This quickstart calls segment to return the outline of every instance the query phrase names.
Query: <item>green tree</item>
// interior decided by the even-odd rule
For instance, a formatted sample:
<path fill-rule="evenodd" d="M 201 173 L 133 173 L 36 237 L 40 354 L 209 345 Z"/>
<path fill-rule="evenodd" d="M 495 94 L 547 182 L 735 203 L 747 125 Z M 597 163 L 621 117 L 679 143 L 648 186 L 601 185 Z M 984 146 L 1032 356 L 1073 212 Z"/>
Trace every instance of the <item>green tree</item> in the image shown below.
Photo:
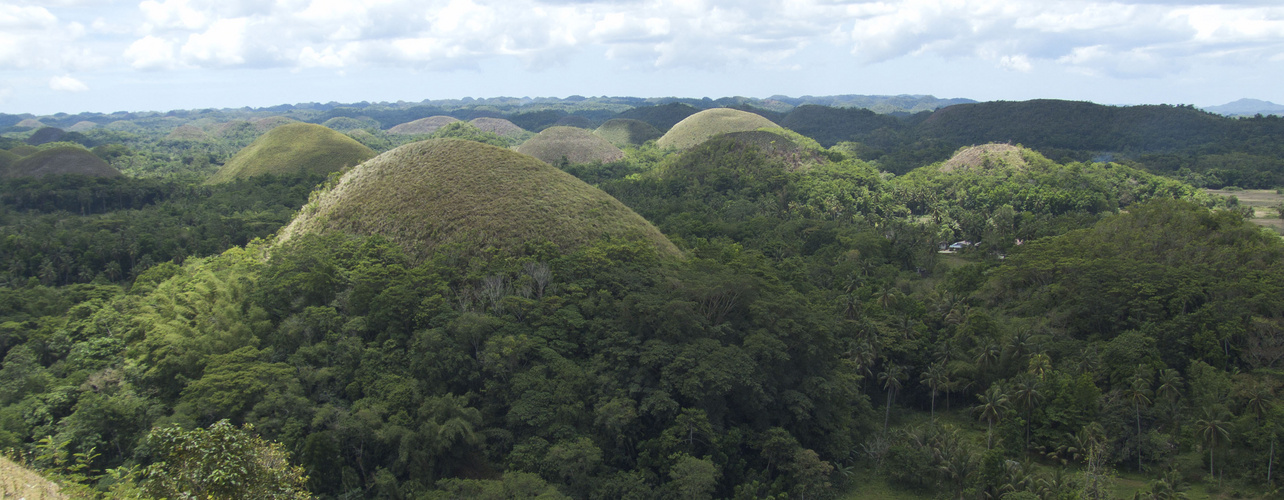
<path fill-rule="evenodd" d="M 977 413 L 979 419 L 987 423 L 987 449 L 992 449 L 993 428 L 994 424 L 1000 420 L 1008 407 L 1009 401 L 1008 396 L 996 382 L 987 389 L 985 393 L 977 395 L 979 403 L 973 410 Z"/>
<path fill-rule="evenodd" d="M 302 468 L 289 464 L 288 455 L 281 444 L 268 441 L 254 434 L 252 426 L 235 427 L 224 419 L 205 429 L 184 430 L 176 426 L 153 429 L 147 439 L 158 460 L 144 470 L 144 490 L 157 498 L 227 500 L 250 498 L 277 499 L 308 499 L 313 497 L 304 487 L 307 478 Z"/>
<path fill-rule="evenodd" d="M 1214 457 L 1214 452 L 1218 445 L 1219 439 L 1224 443 L 1229 441 L 1230 437 L 1229 429 L 1230 425 L 1225 419 L 1225 410 L 1219 407 L 1205 407 L 1203 416 L 1195 422 L 1197 432 L 1209 451 L 1210 480 L 1215 478 Z"/>

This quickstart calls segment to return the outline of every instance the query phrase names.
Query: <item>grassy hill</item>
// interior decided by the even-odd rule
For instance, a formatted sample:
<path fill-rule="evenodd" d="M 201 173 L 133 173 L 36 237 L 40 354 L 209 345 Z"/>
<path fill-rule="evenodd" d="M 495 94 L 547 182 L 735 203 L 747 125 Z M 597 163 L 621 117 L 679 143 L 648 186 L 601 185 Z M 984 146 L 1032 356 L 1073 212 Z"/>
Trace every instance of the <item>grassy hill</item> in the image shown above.
<path fill-rule="evenodd" d="M 632 119 L 639 120 L 650 124 L 662 132 L 670 129 L 676 124 L 690 116 L 700 112 L 700 109 L 685 103 L 675 103 L 658 106 L 647 106 L 634 108 L 618 114 L 615 118 Z"/>
<path fill-rule="evenodd" d="M 438 115 L 415 120 L 410 122 L 400 124 L 389 129 L 388 132 L 392 134 L 414 135 L 417 134 L 430 134 L 435 132 L 442 127 L 451 123 L 461 121 L 453 117 Z"/>
<path fill-rule="evenodd" d="M 675 125 L 656 142 L 657 146 L 665 148 L 687 149 L 697 145 L 714 136 L 727 133 L 778 127 L 775 123 L 757 114 L 725 108 L 719 108 L 702 111 L 690 116 Z"/>
<path fill-rule="evenodd" d="M 560 126 L 554 126 L 546 129 L 530 139 L 517 148 L 518 152 L 532 156 L 551 164 L 556 164 L 564 159 L 571 163 L 592 163 L 597 162 L 606 163 L 621 160 L 625 153 L 605 139 L 580 128 Z"/>
<path fill-rule="evenodd" d="M 42 122 L 33 118 L 29 118 L 20 121 L 14 125 L 16 127 L 31 128 L 40 128 L 46 125 Z"/>
<path fill-rule="evenodd" d="M 470 123 L 477 128 L 485 132 L 490 132 L 506 138 L 511 138 L 519 136 L 527 131 L 507 120 L 500 118 L 485 117 L 470 119 Z"/>
<path fill-rule="evenodd" d="M 0 173 L 7 171 L 10 166 L 21 158 L 21 155 L 16 154 L 6 150 L 0 150 Z"/>
<path fill-rule="evenodd" d="M 80 121 L 70 126 L 67 130 L 70 132 L 83 132 L 97 128 L 98 128 L 98 124 L 93 122 L 87 121 Z"/>
<path fill-rule="evenodd" d="M 118 171 L 88 150 L 75 146 L 60 146 L 38 151 L 13 162 L 0 175 L 6 178 L 31 177 L 40 177 L 55 175 L 75 174 L 96 177 L 111 177 L 121 175 Z"/>
<path fill-rule="evenodd" d="M 754 146 L 769 157 L 776 158 L 782 161 L 792 170 L 800 169 L 810 165 L 826 161 L 822 148 L 814 141 L 797 134 L 791 138 L 784 130 L 779 128 L 780 132 L 769 130 L 759 130 L 727 133 L 722 136 L 738 144 Z"/>
<path fill-rule="evenodd" d="M 651 140 L 657 139 L 663 135 L 657 128 L 641 120 L 622 118 L 616 118 L 606 122 L 596 129 L 594 133 L 615 145 L 621 147 L 628 145 L 639 145 Z"/>
<path fill-rule="evenodd" d="M 176 128 L 166 135 L 165 139 L 170 140 L 176 140 L 199 141 L 208 139 L 208 134 L 203 130 L 195 126 L 189 125 L 183 125 Z"/>
<path fill-rule="evenodd" d="M 380 128 L 379 122 L 373 119 L 366 117 L 336 117 L 323 121 L 321 125 L 334 130 L 344 132 L 362 129 L 376 129 Z"/>
<path fill-rule="evenodd" d="M 36 146 L 52 142 L 56 142 L 62 140 L 66 134 L 64 130 L 54 127 L 44 127 L 37 130 L 25 140 L 27 144 Z"/>
<path fill-rule="evenodd" d="M 515 251 L 532 242 L 547 240 L 569 250 L 604 236 L 650 240 L 663 255 L 678 256 L 678 250 L 652 225 L 610 195 L 534 158 L 506 149 L 470 141 L 454 139 L 434 139 L 401 146 L 349 171 L 333 188 L 318 194 L 280 234 L 279 241 L 287 241 L 300 233 L 338 231 L 361 235 L 383 235 L 401 245 L 407 253 L 420 260 L 441 245 L 460 245 L 467 254 L 489 247 Z"/>
<path fill-rule="evenodd" d="M 569 115 L 571 116 L 566 116 L 556 121 L 552 126 L 560 126 L 573 127 L 592 130 L 595 126 L 593 121 L 585 117 L 576 115 Z"/>
<path fill-rule="evenodd" d="M 989 168 L 1007 167 L 1021 169 L 1028 165 L 1025 155 L 1030 150 L 1008 144 L 986 144 L 962 148 L 940 166 L 940 171 L 947 172 L 958 170 L 983 170 Z"/>
<path fill-rule="evenodd" d="M 303 173 L 312 173 L 324 174 L 355 165 L 376 155 L 373 150 L 338 132 L 316 124 L 292 123 L 271 130 L 240 151 L 206 182 L 219 183 L 270 173 L 278 175 L 295 175 Z"/>
<path fill-rule="evenodd" d="M 269 117 L 258 119 L 252 121 L 253 125 L 260 131 L 266 132 L 280 126 L 298 122 L 298 120 L 282 116 L 273 116 Z"/>

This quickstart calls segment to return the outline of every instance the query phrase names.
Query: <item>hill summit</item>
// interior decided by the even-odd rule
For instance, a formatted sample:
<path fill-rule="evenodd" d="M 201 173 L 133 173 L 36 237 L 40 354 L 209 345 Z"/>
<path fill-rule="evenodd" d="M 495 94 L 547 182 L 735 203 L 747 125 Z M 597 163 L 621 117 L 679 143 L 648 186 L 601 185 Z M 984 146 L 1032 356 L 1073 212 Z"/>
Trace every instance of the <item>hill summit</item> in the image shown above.
<path fill-rule="evenodd" d="M 122 174 L 103 160 L 86 149 L 75 146 L 59 146 L 42 150 L 12 161 L 0 174 L 3 178 L 34 177 L 42 177 L 52 175 L 82 175 L 94 177 L 114 177 Z"/>
<path fill-rule="evenodd" d="M 605 139 L 581 128 L 562 126 L 554 126 L 546 129 L 517 147 L 518 152 L 533 156 L 547 163 L 556 164 L 564 159 L 570 163 L 590 163 L 597 162 L 606 163 L 621 160 L 625 153 Z"/>
<path fill-rule="evenodd" d="M 765 128 L 774 128 L 779 126 L 766 118 L 749 112 L 726 108 L 715 108 L 696 113 L 677 123 L 663 136 L 657 140 L 656 145 L 663 148 L 689 149 L 717 135 L 734 132 L 750 131 Z"/>
<path fill-rule="evenodd" d="M 210 184 L 228 182 L 238 179 L 266 174 L 285 175 L 316 174 L 328 174 L 359 163 L 375 156 L 375 152 L 350 137 L 320 125 L 296 122 L 278 126 L 270 130 L 234 156 L 206 182 Z"/>
<path fill-rule="evenodd" d="M 318 194 L 280 234 L 279 243 L 309 232 L 339 231 L 359 235 L 382 235 L 399 244 L 412 258 L 423 259 L 441 245 L 456 246 L 469 253 L 492 247 L 514 252 L 530 242 L 549 241 L 568 251 L 603 237 L 650 241 L 662 255 L 679 256 L 678 250 L 659 230 L 610 195 L 537 159 L 503 148 L 460 139 L 432 139 L 400 146 L 348 171 L 334 187 Z"/>

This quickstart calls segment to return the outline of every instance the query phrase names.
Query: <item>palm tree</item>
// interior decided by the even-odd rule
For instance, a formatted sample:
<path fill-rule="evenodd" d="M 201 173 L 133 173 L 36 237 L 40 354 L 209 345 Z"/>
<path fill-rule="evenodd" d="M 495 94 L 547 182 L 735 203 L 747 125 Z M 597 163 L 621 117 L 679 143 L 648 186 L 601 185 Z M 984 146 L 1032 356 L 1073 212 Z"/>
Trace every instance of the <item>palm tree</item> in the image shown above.
<path fill-rule="evenodd" d="M 895 393 L 901 389 L 903 380 L 905 376 L 905 370 L 896 364 L 889 362 L 884 371 L 879 374 L 879 380 L 883 382 L 884 388 L 888 393 L 885 417 L 884 433 L 886 433 L 890 419 L 890 406 L 893 400 Z"/>
<path fill-rule="evenodd" d="M 931 364 L 921 376 L 921 381 L 929 387 L 931 396 L 931 420 L 935 421 L 934 411 L 935 405 L 935 398 L 940 391 L 948 386 L 950 382 L 947 371 L 942 363 Z"/>
<path fill-rule="evenodd" d="M 1142 471 L 1142 438 L 1140 422 L 1140 409 L 1143 405 L 1147 406 L 1152 402 L 1148 396 L 1150 391 L 1148 378 L 1142 372 L 1138 372 L 1131 381 L 1131 387 L 1125 392 L 1126 397 L 1134 403 L 1137 437 L 1138 471 Z"/>
<path fill-rule="evenodd" d="M 1032 412 L 1039 404 L 1043 398 L 1039 388 L 1039 384 L 1038 380 L 1031 377 L 1025 377 L 1013 387 L 1013 396 L 1017 404 L 1023 411 L 1025 418 L 1025 428 L 1026 448 L 1029 448 Z"/>
<path fill-rule="evenodd" d="M 1204 407 L 1204 417 L 1196 421 L 1196 427 L 1199 432 L 1200 436 L 1208 445 L 1210 457 L 1210 476 L 1215 477 L 1214 458 L 1214 451 L 1217 445 L 1219 436 L 1225 441 L 1229 441 L 1229 424 L 1223 419 L 1225 410 L 1219 407 Z"/>
<path fill-rule="evenodd" d="M 978 414 L 978 418 L 987 423 L 987 449 L 992 449 L 992 437 L 993 425 L 1001 419 L 1002 415 L 1008 404 L 1008 397 L 1002 390 L 997 383 L 993 383 L 984 394 L 978 395 L 979 405 L 974 408 Z"/>

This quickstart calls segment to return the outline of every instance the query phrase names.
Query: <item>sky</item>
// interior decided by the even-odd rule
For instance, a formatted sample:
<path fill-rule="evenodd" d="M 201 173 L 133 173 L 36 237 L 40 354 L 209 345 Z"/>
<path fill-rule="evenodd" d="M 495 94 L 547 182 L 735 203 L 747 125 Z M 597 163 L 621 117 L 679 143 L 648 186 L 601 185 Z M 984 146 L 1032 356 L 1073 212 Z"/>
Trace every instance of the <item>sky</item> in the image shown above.
<path fill-rule="evenodd" d="M 389 102 L 470 97 L 663 96 L 686 97 L 919 94 L 987 100 L 1067 99 L 1112 104 L 1191 104 L 1208 107 L 1246 97 L 1284 103 L 1284 8 L 1279 0 L 1165 1 L 948 0 L 859 1 L 807 0 L 0 0 L 0 112 L 38 114 L 250 107 L 309 102 Z"/>

